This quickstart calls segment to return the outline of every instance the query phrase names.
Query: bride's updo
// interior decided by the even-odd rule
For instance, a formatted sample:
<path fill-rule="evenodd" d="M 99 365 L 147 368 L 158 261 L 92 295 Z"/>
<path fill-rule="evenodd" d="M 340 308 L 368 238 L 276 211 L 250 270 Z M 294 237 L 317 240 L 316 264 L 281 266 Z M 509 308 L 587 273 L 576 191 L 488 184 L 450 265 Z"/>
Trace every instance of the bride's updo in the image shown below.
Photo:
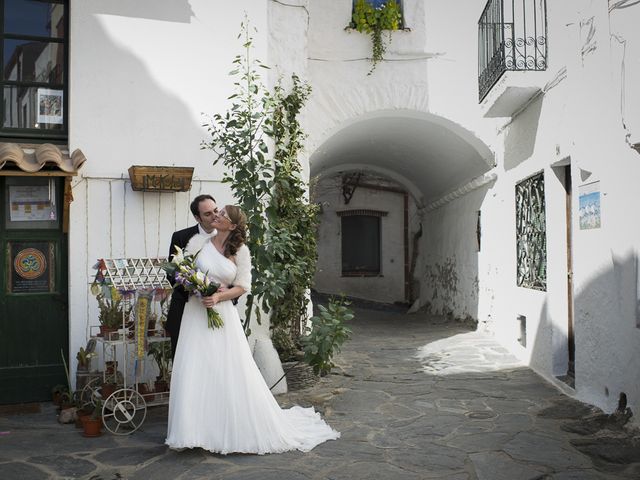
<path fill-rule="evenodd" d="M 238 206 L 230 205 L 226 205 L 224 208 L 229 218 L 236 227 L 228 233 L 229 235 L 226 241 L 224 254 L 226 257 L 230 257 L 236 254 L 239 248 L 246 242 L 247 232 L 247 219 L 245 213 Z"/>

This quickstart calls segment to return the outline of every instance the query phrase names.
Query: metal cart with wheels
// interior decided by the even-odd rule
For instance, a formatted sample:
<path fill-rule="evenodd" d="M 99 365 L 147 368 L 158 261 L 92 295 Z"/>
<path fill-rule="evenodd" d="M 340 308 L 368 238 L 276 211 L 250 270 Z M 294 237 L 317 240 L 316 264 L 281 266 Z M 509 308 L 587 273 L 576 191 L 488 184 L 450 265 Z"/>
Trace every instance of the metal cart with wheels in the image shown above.
<path fill-rule="evenodd" d="M 148 391 L 142 379 L 150 373 L 147 357 L 150 349 L 168 352 L 167 367 L 170 357 L 170 347 L 160 320 L 167 309 L 172 289 L 162 268 L 165 258 L 127 258 L 123 259 L 100 259 L 96 265 L 97 272 L 92 287 L 92 292 L 118 301 L 122 309 L 122 327 L 113 332 L 99 333 L 98 327 L 91 327 L 91 335 L 102 347 L 102 359 L 104 366 L 102 378 L 95 378 L 84 387 L 81 393 L 82 402 L 102 406 L 102 418 L 104 426 L 109 432 L 118 435 L 127 435 L 133 433 L 144 423 L 148 406 L 168 404 L 169 391 L 156 389 Z M 150 321 L 155 317 L 157 326 L 153 329 L 149 328 Z M 168 368 L 164 373 L 168 376 Z"/>

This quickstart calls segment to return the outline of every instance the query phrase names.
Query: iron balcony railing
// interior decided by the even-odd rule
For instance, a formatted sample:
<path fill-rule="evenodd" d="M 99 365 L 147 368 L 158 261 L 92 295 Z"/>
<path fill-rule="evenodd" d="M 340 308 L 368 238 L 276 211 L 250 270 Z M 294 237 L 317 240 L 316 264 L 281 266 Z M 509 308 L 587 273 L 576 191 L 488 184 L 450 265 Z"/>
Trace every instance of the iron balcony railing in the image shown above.
<path fill-rule="evenodd" d="M 547 33 L 546 0 L 488 0 L 478 23 L 479 85 L 479 97 L 481 101 L 506 71 L 537 71 L 546 70 L 547 64 Z"/>

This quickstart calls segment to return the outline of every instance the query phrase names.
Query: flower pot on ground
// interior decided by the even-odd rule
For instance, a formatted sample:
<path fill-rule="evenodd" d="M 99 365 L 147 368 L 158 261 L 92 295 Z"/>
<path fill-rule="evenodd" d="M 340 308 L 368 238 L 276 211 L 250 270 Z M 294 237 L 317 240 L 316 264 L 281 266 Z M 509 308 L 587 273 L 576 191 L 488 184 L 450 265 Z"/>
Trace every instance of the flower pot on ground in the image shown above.
<path fill-rule="evenodd" d="M 90 417 L 92 413 L 92 410 L 88 408 L 81 408 L 76 411 L 76 420 L 75 424 L 77 428 L 83 428 L 83 424 L 84 420 L 86 417 Z"/>
<path fill-rule="evenodd" d="M 54 386 L 51 391 L 52 397 L 52 401 L 55 405 L 60 406 L 62 402 L 64 393 L 69 393 L 68 388 L 67 386 L 60 384 Z"/>
<path fill-rule="evenodd" d="M 82 421 L 83 427 L 83 435 L 87 437 L 96 437 L 101 435 L 102 423 L 102 405 L 103 405 L 101 401 L 97 401 L 91 414 L 83 417 Z"/>

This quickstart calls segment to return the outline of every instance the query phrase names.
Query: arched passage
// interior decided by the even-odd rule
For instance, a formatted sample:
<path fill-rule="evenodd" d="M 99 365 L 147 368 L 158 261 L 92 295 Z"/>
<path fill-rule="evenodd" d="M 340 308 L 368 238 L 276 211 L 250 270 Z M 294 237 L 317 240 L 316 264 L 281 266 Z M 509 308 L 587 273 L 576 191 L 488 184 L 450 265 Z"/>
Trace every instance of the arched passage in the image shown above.
<path fill-rule="evenodd" d="M 471 132 L 444 118 L 421 112 L 395 110 L 373 113 L 348 121 L 325 137 L 310 157 L 310 173 L 314 181 L 314 200 L 322 205 L 321 223 L 319 239 L 319 257 L 316 287 L 322 293 L 340 294 L 389 303 L 414 301 L 420 294 L 425 265 L 419 256 L 424 249 L 422 234 L 426 228 L 424 208 L 490 170 L 493 165 L 493 155 L 489 148 Z"/>

